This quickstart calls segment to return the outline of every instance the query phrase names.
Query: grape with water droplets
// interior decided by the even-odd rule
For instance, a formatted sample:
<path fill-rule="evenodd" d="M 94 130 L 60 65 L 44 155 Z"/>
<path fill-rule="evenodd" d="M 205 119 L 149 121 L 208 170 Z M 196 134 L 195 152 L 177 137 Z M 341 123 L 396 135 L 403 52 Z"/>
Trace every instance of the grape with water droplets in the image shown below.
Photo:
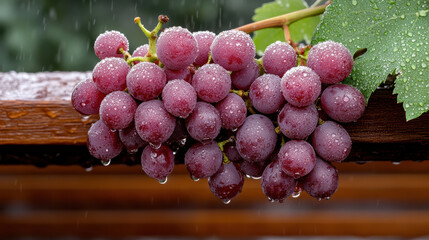
<path fill-rule="evenodd" d="M 190 147 L 187 151 L 184 158 L 184 162 L 187 169 L 193 179 L 195 180 L 209 177 L 216 173 L 222 164 L 223 156 L 222 152 L 216 142 L 212 142 L 205 144 L 201 143 L 197 143 Z"/>
<path fill-rule="evenodd" d="M 303 189 L 311 196 L 319 199 L 324 198 L 328 198 L 335 193 L 338 187 L 338 175 L 337 171 L 335 167 L 319 158 L 317 158 L 316 163 L 312 171 L 307 175 L 299 180 L 300 183 Z"/>
<path fill-rule="evenodd" d="M 90 79 L 86 79 L 86 80 L 79 82 L 74 88 L 72 92 L 71 99 L 72 106 L 76 109 L 75 110 L 84 115 L 90 115 L 99 113 L 100 105 L 105 96 L 106 95 L 99 91 L 94 82 Z"/>
<path fill-rule="evenodd" d="M 221 128 L 221 119 L 218 111 L 215 107 L 208 103 L 200 101 L 196 105 L 193 112 L 189 116 L 186 120 L 186 127 L 189 134 L 192 138 L 196 140 L 201 142 L 205 142 L 210 141 L 216 138 L 220 132 Z"/>
<path fill-rule="evenodd" d="M 345 46 L 340 43 L 335 42 L 331 41 L 326 41 L 317 44 L 311 48 L 308 54 L 307 66 L 314 70 L 320 77 L 321 83 L 333 84 L 338 83 L 342 81 L 349 76 L 352 70 L 353 66 L 353 58 L 349 50 Z"/>
<path fill-rule="evenodd" d="M 175 128 L 176 121 L 174 117 L 168 113 L 163 104 L 161 100 L 149 100 L 151 101 L 144 102 L 139 105 L 136 111 L 134 120 L 137 132 L 142 139 L 147 142 L 152 144 L 154 146 L 158 146 L 162 143 L 166 141 L 172 134 Z"/>
<path fill-rule="evenodd" d="M 147 142 L 146 142 L 139 136 L 135 127 L 134 122 L 132 122 L 129 126 L 123 129 L 119 130 L 119 136 L 121 141 L 129 153 L 133 154 L 137 152 L 139 148 L 141 148 L 147 145 Z"/>
<path fill-rule="evenodd" d="M 126 82 L 128 90 L 133 97 L 141 101 L 147 101 L 153 99 L 157 97 L 161 94 L 164 87 L 166 83 L 166 76 L 162 69 L 154 63 L 148 62 L 142 62 L 142 63 L 135 65 L 129 72 L 126 78 Z"/>
<path fill-rule="evenodd" d="M 275 131 L 274 126 L 271 120 L 267 117 L 263 115 L 258 114 L 254 114 L 247 117 L 244 123 L 237 132 L 236 137 L 236 147 L 239 153 L 245 160 L 253 162 L 260 162 L 266 160 L 274 150 L 277 140 L 277 135 Z"/>
<path fill-rule="evenodd" d="M 109 128 L 118 130 L 125 128 L 130 125 L 134 118 L 134 114 L 137 107 L 137 105 L 135 101 L 130 95 L 125 92 L 121 91 L 117 91 L 110 93 L 105 97 L 101 103 L 100 108 L 100 118 Z"/>
<path fill-rule="evenodd" d="M 307 67 L 303 66 L 299 66 L 291 69 L 287 71 L 284 75 L 281 80 L 281 90 L 284 97 L 288 102 L 294 106 L 299 107 L 304 107 L 309 105 L 313 103 L 318 97 L 321 91 L 321 86 L 320 77 L 311 69 Z"/>
<path fill-rule="evenodd" d="M 266 73 L 274 74 L 280 77 L 282 77 L 288 70 L 297 65 L 297 55 L 295 51 L 292 46 L 285 42 L 278 41 L 271 44 L 265 49 L 263 57 L 263 65 Z"/>
<path fill-rule="evenodd" d="M 177 80 L 172 80 L 168 82 L 165 86 L 162 91 L 162 100 L 167 111 L 174 116 L 182 118 L 186 118 L 192 112 L 196 105 L 197 99 L 197 95 L 192 85 L 185 81 L 180 79 L 175 79 Z"/>
<path fill-rule="evenodd" d="M 132 57 L 145 57 L 146 55 L 149 51 L 149 45 L 147 44 L 143 44 L 145 45 L 142 45 L 135 49 L 135 50 L 132 55 Z M 134 64 L 142 63 L 140 61 L 134 61 Z"/>
<path fill-rule="evenodd" d="M 199 32 L 194 32 L 193 35 L 195 38 L 197 42 L 198 46 L 198 55 L 194 62 L 194 65 L 201 66 L 207 63 L 208 61 L 209 54 L 210 50 L 210 47 L 213 41 L 216 36 L 215 33 L 208 31 L 197 31 Z"/>
<path fill-rule="evenodd" d="M 264 74 L 256 79 L 251 85 L 249 91 L 249 97 L 252 102 L 252 106 L 261 113 L 268 114 L 274 113 L 281 109 L 285 101 L 280 90 L 280 85 L 281 79 L 277 75 L 269 74 Z"/>
<path fill-rule="evenodd" d="M 148 176 L 158 180 L 162 183 L 165 183 L 168 175 L 173 171 L 174 165 L 174 156 L 172 151 L 167 145 L 163 144 L 158 148 L 156 149 L 149 145 L 145 147 L 142 153 L 141 160 L 141 165 L 143 170 Z"/>
<path fill-rule="evenodd" d="M 231 81 L 233 86 L 238 89 L 244 90 L 248 90 L 250 86 L 253 82 L 259 75 L 260 70 L 259 67 L 258 63 L 256 61 L 252 61 L 242 69 L 237 71 L 233 71 L 231 74 Z"/>
<path fill-rule="evenodd" d="M 357 121 L 363 114 L 365 109 L 366 103 L 365 99 L 363 95 L 358 89 L 354 87 L 349 85 L 340 84 L 336 84 L 328 87 L 324 90 L 321 96 L 321 105 L 323 109 L 328 115 L 328 116 L 337 121 L 346 123 L 351 122 Z"/>
<path fill-rule="evenodd" d="M 255 45 L 250 36 L 244 32 L 237 30 L 228 30 L 220 33 L 215 37 L 211 46 L 211 51 L 212 57 L 214 62 L 220 65 L 229 71 L 237 71 L 242 69 L 248 65 L 254 59 L 256 52 Z"/>
<path fill-rule="evenodd" d="M 287 137 L 291 139 L 303 139 L 307 137 L 314 131 L 317 126 L 318 120 L 318 112 L 314 104 L 304 107 L 300 108 L 292 106 L 291 104 L 287 103 L 283 107 L 278 115 L 277 120 L 279 127 L 282 133 Z"/>
<path fill-rule="evenodd" d="M 316 128 L 312 136 L 312 144 L 315 150 L 320 157 L 327 161 L 334 162 L 340 162 L 344 160 L 349 154 L 351 150 L 352 141 L 347 131 L 340 125 L 332 121 L 327 121 Z"/>
<path fill-rule="evenodd" d="M 295 179 L 289 176 L 282 171 L 278 161 L 273 161 L 266 167 L 262 175 L 261 180 L 261 186 L 262 190 L 269 200 L 276 201 L 282 201 L 289 196 L 295 191 L 296 183 Z"/>
<path fill-rule="evenodd" d="M 95 41 L 94 45 L 94 49 L 95 53 L 101 60 L 110 57 L 122 58 L 123 57 L 122 52 L 121 54 L 119 50 L 122 48 L 125 52 L 129 50 L 129 44 L 127 38 L 121 33 L 117 31 L 106 31 L 106 32 L 99 35 Z"/>
<path fill-rule="evenodd" d="M 198 69 L 195 73 L 192 80 L 192 84 L 195 89 L 197 93 L 198 97 L 207 102 L 212 103 L 218 102 L 225 98 L 228 94 L 231 87 L 231 79 L 229 73 L 223 68 L 217 64 L 206 64 Z"/>
<path fill-rule="evenodd" d="M 156 43 L 156 52 L 159 59 L 166 67 L 173 70 L 177 70 L 185 68 L 192 64 L 196 58 L 198 54 L 198 45 L 196 40 L 190 31 L 181 27 L 170 27 L 163 31 L 160 35 Z"/>
<path fill-rule="evenodd" d="M 182 69 L 176 70 L 172 70 L 165 67 L 163 69 L 166 76 L 166 78 L 167 82 L 173 80 L 178 79 L 182 79 L 189 83 L 192 83 L 192 74 L 190 68 L 188 67 Z"/>
<path fill-rule="evenodd" d="M 223 153 L 224 152 L 229 161 L 237 163 L 239 163 L 243 161 L 242 157 L 239 154 L 237 150 L 234 142 L 227 142 L 223 147 L 224 149 Z"/>
<path fill-rule="evenodd" d="M 101 61 L 97 63 L 93 70 L 92 74 L 93 80 L 98 88 L 102 93 L 107 94 L 114 91 L 123 91 L 127 87 L 126 78 L 127 80 L 127 75 L 130 71 L 130 67 L 124 59 L 110 57 L 112 58 L 106 58 Z"/>
<path fill-rule="evenodd" d="M 285 143 L 280 149 L 278 155 L 278 159 L 281 169 L 289 176 L 296 178 L 296 179 L 306 175 L 312 170 L 315 164 L 316 160 L 316 155 L 314 150 L 312 146 L 307 142 L 303 140 L 292 140 Z"/>
<path fill-rule="evenodd" d="M 98 159 L 105 160 L 109 160 L 119 155 L 123 149 L 123 145 L 120 140 L 118 133 L 118 131 L 112 131 L 100 120 L 96 121 L 90 128 L 88 132 L 87 139 L 87 144 L 89 151 L 91 155 Z"/>
<path fill-rule="evenodd" d="M 220 199 L 225 203 L 229 203 L 231 199 L 238 195 L 241 191 L 244 183 L 244 179 L 240 171 L 236 167 L 233 162 L 226 164 L 222 164 L 219 169 L 214 175 L 210 177 L 208 181 L 209 187 L 213 194 Z"/>
<path fill-rule="evenodd" d="M 222 124 L 222 128 L 232 130 L 239 128 L 244 122 L 246 118 L 247 114 L 247 110 L 246 105 L 244 101 L 241 97 L 234 93 L 229 93 L 223 100 L 216 104 L 216 107 L 220 114 Z"/>

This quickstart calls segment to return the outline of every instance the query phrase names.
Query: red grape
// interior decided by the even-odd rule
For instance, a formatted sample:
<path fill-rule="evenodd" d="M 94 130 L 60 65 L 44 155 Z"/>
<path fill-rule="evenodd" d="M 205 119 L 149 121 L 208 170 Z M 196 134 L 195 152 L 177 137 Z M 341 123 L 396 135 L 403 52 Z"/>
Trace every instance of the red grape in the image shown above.
<path fill-rule="evenodd" d="M 122 58 L 123 54 L 119 52 L 119 51 L 121 47 L 124 51 L 128 51 L 129 47 L 129 44 L 127 38 L 121 33 L 117 31 L 106 31 L 106 32 L 99 35 L 95 41 L 94 46 L 94 50 L 96 55 L 101 59 L 102 59 L 110 57 Z"/>
<path fill-rule="evenodd" d="M 353 122 L 358 120 L 363 114 L 365 110 L 366 103 L 365 99 L 363 95 L 358 89 L 354 87 L 349 85 L 339 84 L 335 84 L 326 88 L 323 92 L 321 96 L 321 104 L 324 111 L 333 119 L 340 122 Z"/>
<path fill-rule="evenodd" d="M 209 177 L 216 173 L 222 164 L 223 156 L 222 152 L 216 142 L 211 142 L 206 144 L 201 143 L 197 143 L 190 147 L 187 151 L 184 158 L 185 165 L 192 178 L 196 180 Z"/>
<path fill-rule="evenodd" d="M 90 115 L 99 113 L 100 105 L 105 96 L 106 95 L 99 91 L 94 82 L 90 79 L 86 79 L 86 80 L 79 82 L 74 88 L 72 92 L 71 99 L 72 106 L 76 109 L 75 110 L 84 115 Z"/>
<path fill-rule="evenodd" d="M 297 65 L 297 55 L 295 51 L 292 46 L 285 42 L 276 41 L 277 42 L 270 44 L 265 50 L 263 57 L 263 66 L 266 72 L 266 73 L 275 74 L 281 78 L 288 70 Z"/>
<path fill-rule="evenodd" d="M 163 104 L 161 100 L 149 100 L 151 101 L 144 102 L 139 105 L 135 113 L 135 123 L 136 129 L 141 138 L 145 141 L 150 143 L 154 146 L 158 147 L 162 143 L 166 141 L 172 134 L 175 128 L 176 121 L 174 117 L 168 113 Z"/>
<path fill-rule="evenodd" d="M 127 75 L 130 71 L 130 67 L 124 59 L 110 57 L 112 58 L 106 58 L 97 63 L 93 70 L 93 79 L 97 87 L 102 93 L 107 94 L 114 91 L 122 91 L 127 87 L 126 83 Z"/>
<path fill-rule="evenodd" d="M 238 30 L 228 30 L 222 32 L 216 36 L 211 46 L 211 51 L 212 57 L 214 62 L 220 65 L 229 71 L 237 71 L 244 68 L 254 59 L 256 51 L 255 45 L 253 41 L 250 36 L 246 33 Z"/>
<path fill-rule="evenodd" d="M 166 78 L 165 74 L 161 68 L 155 64 L 151 62 L 142 62 L 142 63 L 135 65 L 130 71 L 126 78 L 126 82 L 128 90 L 133 97 L 141 101 L 147 101 L 153 99 L 157 97 L 161 94 L 164 87 L 166 83 Z"/>
<path fill-rule="evenodd" d="M 332 121 L 327 121 L 316 128 L 313 134 L 312 139 L 312 144 L 315 150 L 320 157 L 327 161 L 334 162 L 340 162 L 344 160 L 349 154 L 351 150 L 352 141 L 349 135 L 345 129 L 340 125 Z"/>
<path fill-rule="evenodd" d="M 219 101 L 225 98 L 228 94 L 231 87 L 231 79 L 229 73 L 223 68 L 217 64 L 206 64 L 198 69 L 195 73 L 192 80 L 192 84 L 196 91 L 199 98 L 205 101 L 210 103 L 214 103 Z"/>
<path fill-rule="evenodd" d="M 196 40 L 190 31 L 181 27 L 170 27 L 161 33 L 157 41 L 156 45 L 156 49 L 157 55 L 160 61 L 168 68 L 173 70 L 177 70 L 185 68 L 192 64 L 196 58 L 198 54 L 198 45 Z"/>
<path fill-rule="evenodd" d="M 214 175 L 210 177 L 208 181 L 209 187 L 213 194 L 220 199 L 226 204 L 228 204 L 232 198 L 233 198 L 241 192 L 244 183 L 244 179 L 240 171 L 236 167 L 233 162 L 226 164 L 222 164 L 219 169 Z"/>
<path fill-rule="evenodd" d="M 321 84 L 319 76 L 315 72 L 309 68 L 304 66 L 299 66 L 288 70 L 282 78 L 281 83 L 281 90 L 284 97 L 289 103 L 297 107 L 304 107 L 309 105 L 313 103 L 318 97 L 321 91 Z"/>
<path fill-rule="evenodd" d="M 340 43 L 329 41 L 325 42 L 321 42 L 312 47 L 308 55 L 307 66 L 314 70 L 320 77 L 321 82 L 329 84 L 339 83 L 349 76 L 352 70 L 353 66 L 353 58 L 349 50 L 345 46 Z"/>
<path fill-rule="evenodd" d="M 118 133 L 118 131 L 112 131 L 100 120 L 96 121 L 90 128 L 88 132 L 87 141 L 88 150 L 91 155 L 98 159 L 105 160 L 109 160 L 119 155 L 123 149 L 123 145 L 120 140 Z"/>

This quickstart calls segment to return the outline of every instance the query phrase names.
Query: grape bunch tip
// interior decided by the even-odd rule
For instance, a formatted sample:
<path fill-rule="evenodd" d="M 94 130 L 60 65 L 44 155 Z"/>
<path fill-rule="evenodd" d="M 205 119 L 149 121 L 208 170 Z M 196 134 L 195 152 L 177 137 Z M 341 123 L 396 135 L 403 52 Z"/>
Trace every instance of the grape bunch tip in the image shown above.
<path fill-rule="evenodd" d="M 297 197 L 303 190 L 316 199 L 329 199 L 338 187 L 338 172 L 332 163 L 343 162 L 351 152 L 352 142 L 350 136 L 340 123 L 355 122 L 363 115 L 366 103 L 362 93 L 354 87 L 340 83 L 352 72 L 353 59 L 348 49 L 339 43 L 328 41 L 298 50 L 287 43 L 278 41 L 268 46 L 261 59 L 256 60 L 255 45 L 248 34 L 237 30 L 227 30 L 217 34 L 207 31 L 191 32 L 183 27 L 170 27 L 161 32 L 162 26 L 170 19 L 162 14 L 154 30 L 149 31 L 143 26 L 139 17 L 133 19 L 149 40 L 149 44 L 141 45 L 130 55 L 128 39 L 119 31 L 107 31 L 99 35 L 94 44 L 94 51 L 100 60 L 94 67 L 91 78 L 78 83 L 71 95 L 72 106 L 82 115 L 99 114 L 100 119 L 91 126 L 88 132 L 87 143 L 89 153 L 106 165 L 125 150 L 132 156 L 140 156 L 142 170 L 150 177 L 164 184 L 177 163 L 183 163 L 194 181 L 208 179 L 209 190 L 224 203 L 228 203 L 241 192 L 244 182 L 243 176 L 260 180 L 262 191 L 270 201 L 283 202 L 288 196 Z M 301 52 L 309 49 L 308 57 L 300 60 Z M 324 111 L 329 118 L 320 120 L 320 111 Z"/>

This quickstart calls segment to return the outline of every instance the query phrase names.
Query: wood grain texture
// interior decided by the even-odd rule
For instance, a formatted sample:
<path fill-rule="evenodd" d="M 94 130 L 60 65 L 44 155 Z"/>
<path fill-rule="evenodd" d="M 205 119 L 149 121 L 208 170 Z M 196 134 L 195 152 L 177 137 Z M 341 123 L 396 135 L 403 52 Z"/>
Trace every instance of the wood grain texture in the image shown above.
<path fill-rule="evenodd" d="M 330 200 L 317 201 L 304 193 L 296 199 L 290 197 L 283 203 L 270 203 L 262 193 L 259 180 L 246 179 L 242 192 L 226 206 L 210 192 L 206 179 L 195 182 L 190 179 L 183 164 L 176 167 L 167 184 L 161 185 L 156 181 L 145 176 L 140 168 L 117 165 L 106 167 L 95 167 L 90 173 L 76 166 L 68 167 L 51 166 L 41 169 L 31 166 L 0 166 L 0 239 L 7 239 L 30 236 L 48 238 L 70 236 L 81 238 L 104 237 L 108 238 L 119 237 L 165 236 L 176 237 L 205 237 L 209 236 L 257 238 L 261 236 L 381 236 L 407 238 L 429 235 L 429 208 L 427 204 L 429 200 L 429 177 L 423 169 L 427 169 L 429 163 L 405 162 L 398 166 L 383 161 L 360 165 L 353 163 L 340 164 L 340 187 Z"/>

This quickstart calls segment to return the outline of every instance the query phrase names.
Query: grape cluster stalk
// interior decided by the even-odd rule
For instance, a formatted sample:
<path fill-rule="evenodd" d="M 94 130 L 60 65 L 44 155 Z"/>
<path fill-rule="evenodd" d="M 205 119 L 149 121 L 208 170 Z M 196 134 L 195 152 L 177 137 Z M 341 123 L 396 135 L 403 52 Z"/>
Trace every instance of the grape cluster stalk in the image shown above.
<path fill-rule="evenodd" d="M 239 30 L 228 30 L 217 34 L 207 31 L 193 32 L 181 27 L 170 27 L 157 34 L 168 20 L 167 16 L 160 16 L 158 24 L 153 31 L 148 31 L 141 23 L 140 18 L 134 19 L 149 40 L 149 44 L 141 45 L 130 55 L 128 39 L 119 31 L 107 31 L 99 35 L 94 44 L 94 52 L 100 59 L 93 69 L 92 77 L 77 84 L 72 93 L 72 106 L 83 115 L 99 114 L 99 120 L 92 125 L 88 132 L 87 143 L 90 154 L 105 163 L 116 157 L 125 150 L 131 155 L 140 155 L 142 169 L 147 175 L 164 184 L 177 162 L 184 162 L 192 180 L 207 179 L 210 191 L 225 203 L 229 203 L 242 189 L 245 177 L 260 179 L 262 191 L 270 201 L 282 202 L 291 195 L 296 197 L 303 190 L 316 199 L 330 198 L 338 186 L 338 174 L 331 162 L 342 162 L 350 154 L 352 142 L 349 134 L 339 123 L 357 121 L 363 114 L 366 103 L 362 94 L 356 88 L 340 83 L 351 73 L 353 65 L 352 55 L 342 44 L 331 41 L 322 42 L 312 47 L 298 49 L 285 42 L 276 42 L 267 47 L 261 59 L 256 59 L 255 45 L 248 34 Z M 310 49 L 306 58 L 302 53 L 302 49 Z"/>

